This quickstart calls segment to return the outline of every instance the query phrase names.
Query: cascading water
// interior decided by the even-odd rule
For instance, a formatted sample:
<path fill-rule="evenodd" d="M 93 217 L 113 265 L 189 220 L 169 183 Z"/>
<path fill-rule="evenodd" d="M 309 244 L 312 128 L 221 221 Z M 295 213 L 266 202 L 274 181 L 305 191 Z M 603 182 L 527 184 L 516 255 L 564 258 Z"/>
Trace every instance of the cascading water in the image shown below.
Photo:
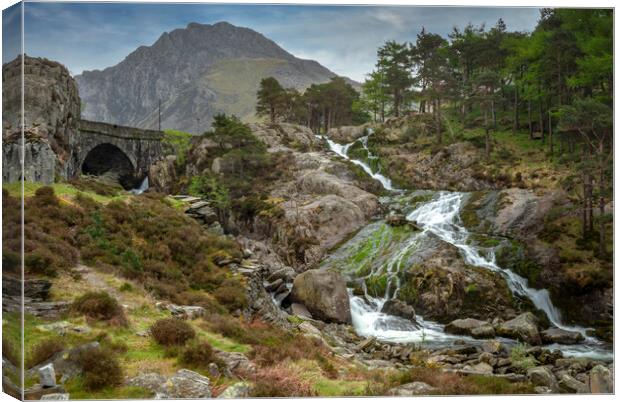
<path fill-rule="evenodd" d="M 562 350 L 566 355 L 585 355 L 598 358 L 610 358 L 612 353 L 607 346 L 593 337 L 585 336 L 586 328 L 563 326 L 559 310 L 552 304 L 547 289 L 536 289 L 529 287 L 526 279 L 511 271 L 500 267 L 496 264 L 493 250 L 479 248 L 468 243 L 470 233 L 461 225 L 459 213 L 468 194 L 449 192 L 439 192 L 433 199 L 420 205 L 407 215 L 407 219 L 415 222 L 422 228 L 422 232 L 414 232 L 394 249 L 388 251 L 389 256 L 370 270 L 362 279 L 378 275 L 386 275 L 386 288 L 384 297 L 373 297 L 369 295 L 363 280 L 364 297 L 355 295 L 350 290 L 350 300 L 353 325 L 359 334 L 365 336 L 373 336 L 386 341 L 407 343 L 427 341 L 438 345 L 448 343 L 463 337 L 445 334 L 441 324 L 425 320 L 421 316 L 416 317 L 417 325 L 408 320 L 386 314 L 381 311 L 386 301 L 396 296 L 400 289 L 400 276 L 401 266 L 415 249 L 422 238 L 430 232 L 460 250 L 467 264 L 487 269 L 503 275 L 513 293 L 530 299 L 535 306 L 544 312 L 554 326 L 571 331 L 578 331 L 586 337 L 586 341 L 580 345 L 551 345 L 551 347 Z M 368 134 L 346 145 L 339 144 L 326 137 L 321 137 L 326 141 L 333 152 L 361 167 L 367 174 L 380 182 L 386 190 L 396 193 L 401 191 L 393 186 L 391 180 L 363 161 L 348 157 L 349 150 L 358 142 L 367 153 L 369 161 L 375 158 L 368 148 L 368 139 L 372 131 Z M 469 337 L 468 342 L 478 342 Z M 378 257 L 370 254 L 369 259 Z M 508 343 L 515 341 L 503 340 Z"/>
<path fill-rule="evenodd" d="M 137 195 L 141 194 L 149 188 L 149 184 L 148 177 L 147 175 L 142 181 L 139 187 L 134 189 L 129 190 L 130 193 Z"/>

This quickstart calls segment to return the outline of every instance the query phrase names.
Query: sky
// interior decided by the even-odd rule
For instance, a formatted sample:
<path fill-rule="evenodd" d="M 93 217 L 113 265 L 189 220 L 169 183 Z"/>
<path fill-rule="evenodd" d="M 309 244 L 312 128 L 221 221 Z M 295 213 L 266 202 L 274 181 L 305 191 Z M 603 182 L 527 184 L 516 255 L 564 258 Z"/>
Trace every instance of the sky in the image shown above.
<path fill-rule="evenodd" d="M 272 40 L 297 57 L 315 60 L 336 73 L 360 81 L 371 71 L 376 60 L 376 49 L 388 40 L 413 41 L 423 26 L 428 31 L 446 36 L 454 26 L 463 27 L 468 23 L 494 25 L 501 16 L 510 30 L 532 31 L 537 23 L 539 12 L 538 8 L 521 8 L 368 6 L 234 5 L 212 4 L 25 3 L 24 36 L 26 54 L 48 58 L 65 64 L 74 76 L 85 70 L 102 69 L 115 65 L 141 45 L 151 45 L 165 32 L 185 27 L 192 22 L 209 24 L 222 21 L 256 30 Z M 19 9 L 14 8 L 3 11 L 3 63 L 12 60 L 19 52 L 19 40 L 14 38 L 19 30 Z"/>

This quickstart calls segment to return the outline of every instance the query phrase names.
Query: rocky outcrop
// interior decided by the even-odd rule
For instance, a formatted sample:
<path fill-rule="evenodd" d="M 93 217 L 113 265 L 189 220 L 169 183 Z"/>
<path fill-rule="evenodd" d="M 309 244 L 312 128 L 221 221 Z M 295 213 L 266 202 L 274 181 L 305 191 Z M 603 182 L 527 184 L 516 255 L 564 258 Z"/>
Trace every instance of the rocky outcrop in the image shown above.
<path fill-rule="evenodd" d="M 261 123 L 259 124 L 251 124 L 249 125 L 254 135 L 269 147 L 285 146 L 290 148 L 304 150 L 306 151 L 319 148 L 323 145 L 321 142 L 308 127 L 285 123 L 271 124 Z"/>
<path fill-rule="evenodd" d="M 411 383 L 407 383 L 397 387 L 389 390 L 388 393 L 391 396 L 400 396 L 409 397 L 421 395 L 430 395 L 436 392 L 437 389 L 423 382 L 413 382 Z"/>
<path fill-rule="evenodd" d="M 429 235 L 418 247 L 418 251 L 409 261 L 410 266 L 405 271 L 398 297 L 402 300 L 415 307 L 416 311 L 426 318 L 430 318 L 442 322 L 449 322 L 464 316 L 484 320 L 491 320 L 496 317 L 507 316 L 513 309 L 513 296 L 504 278 L 500 275 L 487 269 L 466 265 L 458 249 L 433 235 Z"/>
<path fill-rule="evenodd" d="M 316 270 L 309 270 L 297 276 L 294 281 L 291 297 L 295 301 L 305 305 L 314 318 L 327 322 L 346 323 L 351 324 L 351 315 L 349 302 L 349 298 L 344 278 L 338 273 L 330 271 Z"/>
<path fill-rule="evenodd" d="M 18 141 L 21 136 L 21 105 L 22 83 L 24 87 L 25 126 L 24 131 L 25 142 L 24 167 L 24 178 L 29 181 L 37 181 L 45 183 L 52 183 L 57 174 L 67 176 L 67 172 L 72 171 L 74 162 L 70 157 L 72 137 L 77 133 L 76 123 L 80 116 L 81 103 L 76 85 L 68 70 L 59 63 L 45 59 L 24 56 L 24 68 L 23 83 L 21 77 L 22 61 L 21 56 L 3 66 L 3 182 L 16 181 L 21 177 Z"/>
<path fill-rule="evenodd" d="M 166 194 L 173 193 L 175 188 L 177 185 L 177 178 L 175 162 L 176 162 L 176 155 L 170 155 L 150 166 L 148 174 L 149 180 L 149 186 L 159 192 Z"/>

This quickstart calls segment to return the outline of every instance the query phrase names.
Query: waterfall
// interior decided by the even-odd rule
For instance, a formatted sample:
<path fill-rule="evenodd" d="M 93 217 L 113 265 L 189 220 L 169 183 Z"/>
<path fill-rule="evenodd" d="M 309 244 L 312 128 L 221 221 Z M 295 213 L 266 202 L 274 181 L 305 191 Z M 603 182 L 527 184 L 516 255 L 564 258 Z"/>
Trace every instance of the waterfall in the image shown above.
<path fill-rule="evenodd" d="M 148 177 L 147 175 L 142 181 L 139 187 L 129 190 L 130 193 L 137 195 L 141 194 L 149 188 L 149 184 Z"/>
<path fill-rule="evenodd" d="M 508 269 L 503 269 L 496 264 L 494 251 L 467 244 L 470 234 L 460 222 L 460 211 L 468 194 L 453 192 L 439 192 L 433 200 L 423 203 L 407 215 L 407 219 L 415 222 L 422 228 L 422 232 L 412 233 L 395 251 L 389 250 L 391 253 L 384 263 L 373 266 L 371 270 L 364 278 L 385 274 L 387 278 L 385 295 L 381 297 L 373 297 L 367 294 L 364 283 L 365 296 L 357 296 L 350 292 L 350 301 L 353 324 L 359 335 L 370 336 L 394 342 L 418 342 L 427 341 L 440 344 L 464 337 L 445 334 L 442 325 L 417 316 L 417 325 L 407 320 L 382 313 L 381 309 L 386 301 L 397 296 L 400 286 L 400 273 L 402 265 L 424 235 L 431 233 L 458 248 L 467 264 L 487 269 L 502 275 L 513 293 L 530 299 L 535 307 L 543 311 L 553 325 L 559 328 L 582 333 L 586 339 L 585 344 L 572 346 L 560 345 L 552 345 L 568 354 L 595 356 L 601 358 L 609 357 L 611 352 L 595 338 L 586 336 L 586 328 L 566 326 L 562 322 L 560 312 L 553 304 L 546 289 L 535 289 L 530 287 L 526 279 Z M 332 151 L 362 168 L 367 174 L 380 182 L 386 190 L 396 193 L 402 191 L 394 187 L 390 179 L 375 171 L 366 162 L 348 157 L 348 150 L 358 141 L 367 152 L 369 159 L 377 158 L 370 152 L 367 145 L 370 133 L 348 144 L 342 145 L 322 136 Z M 468 338 L 468 342 L 477 342 L 471 338 Z M 369 258 L 375 258 L 373 253 Z"/>

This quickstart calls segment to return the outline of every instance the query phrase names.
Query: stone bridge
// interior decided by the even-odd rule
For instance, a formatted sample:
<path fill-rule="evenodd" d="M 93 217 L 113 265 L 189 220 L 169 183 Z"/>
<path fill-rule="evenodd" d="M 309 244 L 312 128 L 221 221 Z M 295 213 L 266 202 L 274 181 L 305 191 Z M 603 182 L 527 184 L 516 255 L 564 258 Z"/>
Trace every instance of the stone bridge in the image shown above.
<path fill-rule="evenodd" d="M 162 140 L 164 136 L 163 132 L 116 125 L 106 123 L 78 120 L 77 129 L 72 150 L 76 168 L 74 174 L 89 174 L 98 175 L 111 171 L 118 172 L 120 182 L 125 187 L 132 187 L 136 180 L 141 180 L 146 176 L 151 165 L 161 158 L 163 151 Z"/>
<path fill-rule="evenodd" d="M 60 178 L 68 179 L 84 174 L 99 175 L 112 173 L 126 189 L 136 187 L 148 173 L 149 167 L 164 155 L 163 132 L 104 123 L 81 120 L 81 102 L 77 86 L 67 69 L 60 63 L 42 58 L 25 56 L 23 62 L 24 75 L 22 80 L 22 61 L 21 57 L 3 65 L 3 116 L 2 120 L 3 130 L 3 182 L 11 182 L 21 180 L 51 183 Z M 20 140 L 22 136 L 21 119 L 22 83 L 24 87 L 24 115 L 23 146 Z"/>

